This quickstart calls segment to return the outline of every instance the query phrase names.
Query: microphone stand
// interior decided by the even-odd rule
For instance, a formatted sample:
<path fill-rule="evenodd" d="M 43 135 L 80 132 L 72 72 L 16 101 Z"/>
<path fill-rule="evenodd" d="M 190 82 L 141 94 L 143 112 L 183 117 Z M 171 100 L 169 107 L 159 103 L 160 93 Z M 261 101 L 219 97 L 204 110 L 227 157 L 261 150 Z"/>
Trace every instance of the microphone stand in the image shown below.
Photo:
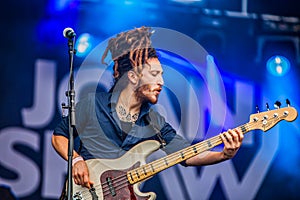
<path fill-rule="evenodd" d="M 74 141 L 73 133 L 74 133 L 76 123 L 75 122 L 75 100 L 74 79 L 74 75 L 73 62 L 76 51 L 74 48 L 75 39 L 75 35 L 74 37 L 68 38 L 69 56 L 70 73 L 69 80 L 68 91 L 66 91 L 66 95 L 68 98 L 68 105 L 66 106 L 62 105 L 63 109 L 68 109 L 69 111 L 69 130 L 68 151 L 68 174 L 67 195 L 67 199 L 70 200 L 72 199 L 72 192 L 73 194 L 72 187 L 72 161 L 73 157 Z"/>

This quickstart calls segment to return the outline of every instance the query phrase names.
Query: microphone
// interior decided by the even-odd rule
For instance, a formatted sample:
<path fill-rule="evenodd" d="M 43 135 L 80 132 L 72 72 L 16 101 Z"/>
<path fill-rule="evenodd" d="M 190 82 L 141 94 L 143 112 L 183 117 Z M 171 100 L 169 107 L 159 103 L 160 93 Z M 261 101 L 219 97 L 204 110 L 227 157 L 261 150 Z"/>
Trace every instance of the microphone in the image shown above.
<path fill-rule="evenodd" d="M 68 39 L 71 39 L 76 36 L 76 34 L 72 28 L 68 27 L 69 28 L 65 28 L 63 31 L 63 36 Z"/>

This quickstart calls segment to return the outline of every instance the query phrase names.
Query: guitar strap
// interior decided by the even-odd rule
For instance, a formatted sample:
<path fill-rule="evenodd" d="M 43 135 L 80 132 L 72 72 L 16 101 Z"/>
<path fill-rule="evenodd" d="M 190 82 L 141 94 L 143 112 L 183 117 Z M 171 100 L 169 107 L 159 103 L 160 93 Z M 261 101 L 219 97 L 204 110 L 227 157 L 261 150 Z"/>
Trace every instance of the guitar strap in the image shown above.
<path fill-rule="evenodd" d="M 157 131 L 156 134 L 158 138 L 161 145 L 161 148 L 165 148 L 166 144 L 166 142 L 163 138 L 161 134 L 160 130 L 159 130 L 153 126 L 156 130 Z"/>
<path fill-rule="evenodd" d="M 161 129 L 158 124 L 158 117 L 154 112 L 153 110 L 150 110 L 149 114 L 147 116 L 147 118 L 146 118 L 150 126 L 152 126 L 155 131 L 159 141 L 161 145 L 160 149 L 161 148 L 165 148 L 166 144 L 166 142 L 162 136 L 160 129 L 161 131 Z"/>

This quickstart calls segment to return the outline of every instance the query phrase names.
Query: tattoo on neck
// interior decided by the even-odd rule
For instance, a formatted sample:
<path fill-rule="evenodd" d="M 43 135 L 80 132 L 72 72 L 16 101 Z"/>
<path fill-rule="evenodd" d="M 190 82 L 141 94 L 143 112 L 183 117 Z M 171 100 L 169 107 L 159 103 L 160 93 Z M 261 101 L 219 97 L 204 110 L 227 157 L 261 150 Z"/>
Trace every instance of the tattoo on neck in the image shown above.
<path fill-rule="evenodd" d="M 138 111 L 138 113 L 134 113 L 132 116 L 130 112 L 127 113 L 126 109 L 121 105 L 119 105 L 118 108 L 118 112 L 120 120 L 127 122 L 133 122 L 133 123 L 138 119 L 139 113 Z"/>

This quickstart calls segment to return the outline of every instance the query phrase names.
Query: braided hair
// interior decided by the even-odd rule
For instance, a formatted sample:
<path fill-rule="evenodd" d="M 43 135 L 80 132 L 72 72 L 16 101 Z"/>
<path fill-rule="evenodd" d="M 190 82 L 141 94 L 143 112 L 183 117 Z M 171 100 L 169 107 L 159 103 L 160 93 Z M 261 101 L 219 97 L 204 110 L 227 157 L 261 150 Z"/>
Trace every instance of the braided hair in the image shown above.
<path fill-rule="evenodd" d="M 150 27 L 146 27 L 142 26 L 142 27 L 131 30 L 124 32 L 119 33 L 116 37 L 109 40 L 108 45 L 102 57 L 102 63 L 106 64 L 104 60 L 107 56 L 108 52 L 110 51 L 112 58 L 114 62 L 113 71 L 114 71 L 113 75 L 115 80 L 115 85 L 124 74 L 130 70 L 134 70 L 138 75 L 142 70 L 145 63 L 146 65 L 148 58 L 156 58 L 158 57 L 155 50 L 151 45 L 151 41 L 150 38 L 153 33 Z"/>

